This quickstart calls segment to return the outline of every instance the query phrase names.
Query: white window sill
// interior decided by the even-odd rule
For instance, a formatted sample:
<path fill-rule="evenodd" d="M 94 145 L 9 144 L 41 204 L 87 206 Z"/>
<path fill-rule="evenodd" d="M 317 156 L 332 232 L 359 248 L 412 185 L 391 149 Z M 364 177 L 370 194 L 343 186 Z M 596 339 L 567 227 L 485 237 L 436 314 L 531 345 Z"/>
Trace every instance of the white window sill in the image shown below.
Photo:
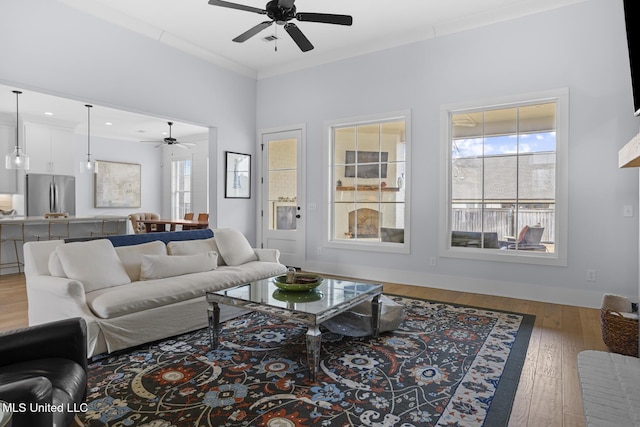
<path fill-rule="evenodd" d="M 375 241 L 367 244 L 366 240 L 362 241 L 339 241 L 335 240 L 333 241 L 329 241 L 325 243 L 325 247 L 349 250 L 356 250 L 386 253 L 393 253 L 410 254 L 410 247 L 408 242 L 402 243 L 396 243 Z"/>
<path fill-rule="evenodd" d="M 567 267 L 567 262 L 566 257 L 562 257 L 557 253 L 553 253 L 530 251 L 520 251 L 496 249 L 458 248 L 449 248 L 440 253 L 441 257 L 476 260 L 502 262 L 532 264 Z"/>

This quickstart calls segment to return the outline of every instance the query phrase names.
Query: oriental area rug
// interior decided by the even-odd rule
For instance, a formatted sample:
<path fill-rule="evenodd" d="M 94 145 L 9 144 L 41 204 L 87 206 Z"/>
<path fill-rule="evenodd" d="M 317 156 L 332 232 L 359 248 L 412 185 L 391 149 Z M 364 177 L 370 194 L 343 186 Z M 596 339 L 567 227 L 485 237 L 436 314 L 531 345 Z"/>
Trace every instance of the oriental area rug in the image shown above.
<path fill-rule="evenodd" d="M 378 337 L 348 337 L 323 330 L 320 372 L 316 383 L 310 383 L 306 359 L 305 326 L 257 313 L 251 313 L 224 323 L 217 351 L 210 348 L 207 329 L 197 331 L 102 358 L 89 365 L 88 411 L 79 416 L 86 426 L 203 427 L 265 426 L 271 427 L 322 426 L 410 427 L 415 426 L 498 426 L 507 425 L 534 322 L 534 316 L 386 295 L 405 306 L 404 322 L 394 331 L 382 334 Z"/>

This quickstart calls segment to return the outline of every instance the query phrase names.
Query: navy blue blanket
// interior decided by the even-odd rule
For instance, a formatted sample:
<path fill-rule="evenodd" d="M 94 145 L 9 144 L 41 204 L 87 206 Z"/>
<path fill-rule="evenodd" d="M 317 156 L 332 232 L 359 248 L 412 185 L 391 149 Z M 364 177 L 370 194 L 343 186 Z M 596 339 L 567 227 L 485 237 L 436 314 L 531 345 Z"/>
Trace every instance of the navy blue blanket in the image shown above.
<path fill-rule="evenodd" d="M 156 232 L 137 234 L 116 235 L 99 237 L 77 238 L 73 238 L 65 239 L 65 242 L 72 242 L 85 241 L 97 239 L 109 239 L 112 243 L 114 247 L 135 245 L 158 240 L 162 241 L 166 244 L 170 241 L 178 241 L 204 239 L 210 238 L 214 236 L 212 229 L 196 229 L 196 230 L 160 232 Z"/>

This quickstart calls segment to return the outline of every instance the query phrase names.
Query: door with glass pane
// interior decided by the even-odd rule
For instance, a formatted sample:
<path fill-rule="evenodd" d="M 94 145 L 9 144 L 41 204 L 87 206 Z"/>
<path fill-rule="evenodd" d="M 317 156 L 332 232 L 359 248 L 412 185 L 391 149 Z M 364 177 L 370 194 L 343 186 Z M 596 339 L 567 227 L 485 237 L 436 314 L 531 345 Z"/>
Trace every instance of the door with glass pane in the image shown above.
<path fill-rule="evenodd" d="M 261 216 L 262 220 L 262 241 L 264 248 L 276 248 L 281 252 L 280 261 L 286 265 L 302 268 L 305 260 L 304 221 L 304 202 L 299 191 L 302 187 L 302 177 L 298 170 L 302 162 L 302 152 L 301 148 L 302 134 L 301 130 L 267 133 L 262 134 L 262 171 L 263 175 Z"/>

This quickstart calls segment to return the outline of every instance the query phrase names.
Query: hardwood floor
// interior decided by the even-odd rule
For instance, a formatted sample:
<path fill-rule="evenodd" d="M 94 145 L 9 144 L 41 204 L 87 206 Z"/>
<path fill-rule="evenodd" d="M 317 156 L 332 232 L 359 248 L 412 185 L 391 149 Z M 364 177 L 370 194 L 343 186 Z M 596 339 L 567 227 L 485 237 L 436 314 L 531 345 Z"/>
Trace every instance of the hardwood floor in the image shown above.
<path fill-rule="evenodd" d="M 577 354 L 584 349 L 607 350 L 601 337 L 599 310 L 562 305 L 429 288 L 386 283 L 383 290 L 387 293 L 501 310 L 512 311 L 536 315 L 536 319 L 513 407 L 509 425 L 513 427 L 538 426 L 568 427 L 584 426 L 584 421 L 577 369 Z M 0 275 L 0 332 L 27 326 L 27 302 L 24 275 Z"/>
<path fill-rule="evenodd" d="M 27 297 L 25 285 L 25 279 L 23 274 L 12 274 L 10 275 L 4 275 L 0 276 L 0 331 L 5 331 L 28 326 L 27 305 Z"/>

